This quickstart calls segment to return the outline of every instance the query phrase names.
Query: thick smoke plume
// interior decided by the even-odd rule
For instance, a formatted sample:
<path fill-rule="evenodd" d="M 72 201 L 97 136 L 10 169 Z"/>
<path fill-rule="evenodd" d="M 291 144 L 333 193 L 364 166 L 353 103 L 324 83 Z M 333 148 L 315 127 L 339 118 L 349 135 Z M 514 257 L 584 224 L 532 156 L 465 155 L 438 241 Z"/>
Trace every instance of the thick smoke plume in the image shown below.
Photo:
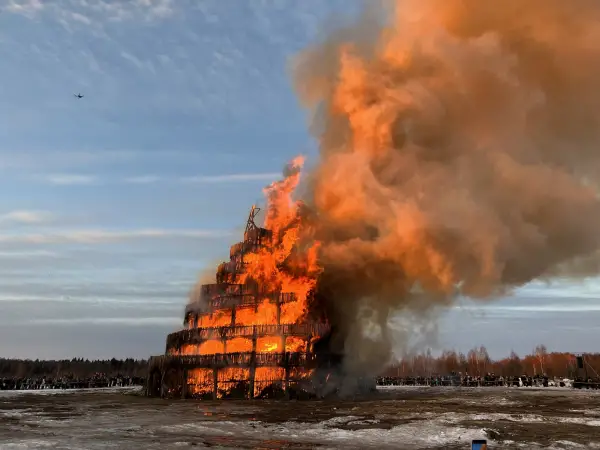
<path fill-rule="evenodd" d="M 312 114 L 312 129 L 320 144 L 320 161 L 310 176 L 308 195 L 303 199 L 308 207 L 311 231 L 320 243 L 320 262 L 324 270 L 317 287 L 330 305 L 342 331 L 351 368 L 375 367 L 388 360 L 392 343 L 387 324 L 391 313 L 419 314 L 450 303 L 458 292 L 476 298 L 492 298 L 539 277 L 588 275 L 598 273 L 596 253 L 600 244 L 600 203 L 598 199 L 600 127 L 600 3 L 596 0 L 400 0 L 393 2 L 371 2 L 357 24 L 335 31 L 325 40 L 304 51 L 295 61 L 294 74 L 298 95 Z"/>

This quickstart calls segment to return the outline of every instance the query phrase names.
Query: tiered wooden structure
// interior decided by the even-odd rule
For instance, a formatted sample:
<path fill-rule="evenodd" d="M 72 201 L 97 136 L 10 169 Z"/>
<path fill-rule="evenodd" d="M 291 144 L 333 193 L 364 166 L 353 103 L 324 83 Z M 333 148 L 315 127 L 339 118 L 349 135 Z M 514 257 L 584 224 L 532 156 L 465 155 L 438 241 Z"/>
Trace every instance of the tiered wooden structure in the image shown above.
<path fill-rule="evenodd" d="M 246 227 L 243 241 L 231 246 L 229 261 L 219 265 L 216 276 L 216 283 L 203 285 L 198 298 L 186 306 L 183 330 L 167 335 L 165 355 L 150 358 L 147 391 L 148 396 L 175 397 L 196 397 L 209 398 L 238 397 L 253 398 L 275 393 L 288 397 L 290 392 L 306 390 L 311 381 L 310 374 L 317 364 L 317 359 L 312 352 L 312 345 L 317 338 L 329 332 L 329 325 L 322 323 L 280 323 L 282 305 L 296 300 L 294 293 L 280 292 L 262 292 L 261 287 L 254 280 L 244 277 L 248 263 L 243 256 L 269 246 L 272 238 L 270 230 L 256 226 L 255 219 L 259 209 L 253 205 Z M 253 308 L 255 312 L 266 298 L 276 306 L 277 313 L 275 322 L 246 326 L 236 325 L 236 311 Z M 227 348 L 228 341 L 242 337 L 251 342 L 251 351 L 231 353 Z M 276 352 L 257 352 L 257 341 L 266 337 L 280 339 Z M 202 354 L 198 350 L 206 341 L 221 342 L 222 352 L 214 354 Z M 286 342 L 289 338 L 303 340 L 302 352 L 285 352 Z M 225 310 L 230 316 L 222 326 L 210 326 L 216 313 L 222 317 Z"/>

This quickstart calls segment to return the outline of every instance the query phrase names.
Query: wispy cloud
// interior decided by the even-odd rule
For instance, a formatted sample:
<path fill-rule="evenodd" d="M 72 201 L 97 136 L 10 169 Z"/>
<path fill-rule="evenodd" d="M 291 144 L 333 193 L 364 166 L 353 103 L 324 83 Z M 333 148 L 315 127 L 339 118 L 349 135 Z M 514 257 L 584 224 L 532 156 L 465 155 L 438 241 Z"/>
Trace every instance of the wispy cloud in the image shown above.
<path fill-rule="evenodd" d="M 139 70 L 146 71 L 152 74 L 156 75 L 156 69 L 151 59 L 146 58 L 142 59 L 128 51 L 121 50 L 120 55 L 122 58 L 126 60 L 134 66 Z"/>
<path fill-rule="evenodd" d="M 89 185 L 97 183 L 98 180 L 96 176 L 91 175 L 75 174 L 55 174 L 42 177 L 45 181 L 51 184 L 58 185 Z"/>
<path fill-rule="evenodd" d="M 19 250 L 17 251 L 0 251 L 0 259 L 5 259 L 9 260 L 16 259 L 44 258 L 57 258 L 61 256 L 58 253 L 45 250 L 27 250 L 23 251 Z M 2 301 L 1 297 L 0 301 Z"/>
<path fill-rule="evenodd" d="M 99 0 L 92 2 L 88 2 L 84 0 L 79 0 L 79 4 L 93 10 L 101 12 L 107 17 L 112 20 L 119 20 L 142 19 L 148 20 L 157 19 L 163 19 L 171 16 L 174 12 L 175 1 L 171 0 L 145 0 L 115 1 Z"/>
<path fill-rule="evenodd" d="M 51 213 L 44 211 L 16 210 L 0 215 L 0 225 L 8 223 L 21 224 L 38 224 L 45 223 L 49 222 L 53 220 L 53 216 Z"/>
<path fill-rule="evenodd" d="M 122 180 L 126 183 L 133 184 L 149 184 L 157 182 L 161 180 L 161 177 L 153 175 L 141 175 L 143 176 L 139 176 L 127 177 Z"/>
<path fill-rule="evenodd" d="M 80 173 L 84 171 L 95 171 L 108 166 L 127 166 L 144 164 L 162 164 L 177 161 L 185 161 L 191 164 L 198 163 L 207 157 L 208 152 L 171 149 L 165 150 L 124 149 L 116 150 L 107 149 L 87 150 L 53 150 L 20 148 L 16 149 L 0 146 L 0 170 L 27 172 L 40 174 L 44 172 L 55 174 L 63 174 Z M 226 152 L 221 152 L 217 155 L 209 155 L 214 158 L 219 157 L 223 160 L 234 157 Z"/>
<path fill-rule="evenodd" d="M 179 317 L 166 317 L 143 317 L 139 318 L 121 317 L 82 317 L 63 319 L 56 318 L 50 319 L 35 319 L 27 320 L 26 323 L 30 324 L 63 325 L 73 325 L 82 324 L 99 325 L 107 324 L 139 325 L 173 325 L 180 324 L 183 320 Z"/>
<path fill-rule="evenodd" d="M 162 182 L 196 184 L 224 184 L 228 183 L 261 182 L 270 182 L 281 178 L 281 173 L 275 172 L 267 173 L 246 173 L 215 175 L 204 175 L 180 177 L 168 177 L 150 174 L 144 175 L 135 175 L 118 178 L 101 178 L 95 175 L 69 174 L 55 174 L 42 176 L 38 178 L 47 183 L 55 185 L 89 185 L 102 183 L 103 185 L 124 183 L 129 184 L 152 184 L 160 181 Z"/>
<path fill-rule="evenodd" d="M 192 284 L 192 282 L 188 282 L 185 287 L 180 298 L 171 291 L 165 294 L 165 299 L 150 298 L 155 291 L 144 290 L 140 289 L 138 293 L 140 297 L 132 297 L 126 290 L 119 287 L 108 294 L 113 296 L 93 294 L 89 294 L 89 287 L 87 287 L 85 294 L 65 295 L 56 295 L 56 289 L 50 291 L 46 290 L 43 294 L 31 292 L 26 294 L 15 292 L 10 292 L 10 287 L 0 294 L 0 302 L 5 304 L 13 302 L 20 303 L 28 302 L 43 303 L 53 303 L 58 304 L 79 303 L 88 306 L 112 306 L 116 305 L 125 306 L 132 306 L 139 310 L 143 309 L 170 306 L 182 306 L 181 298 L 185 297 L 186 292 Z"/>
<path fill-rule="evenodd" d="M 127 51 L 122 50 L 120 54 L 122 58 L 123 58 L 133 64 L 136 68 L 141 69 L 139 70 L 144 69 L 145 66 L 143 62 L 139 59 L 130 53 L 126 52 Z"/>
<path fill-rule="evenodd" d="M 95 15 L 99 19 L 114 21 L 135 20 L 158 20 L 167 18 L 173 15 L 175 11 L 175 0 L 129 0 L 125 1 L 115 0 L 97 0 L 93 1 L 83 0 L 68 0 L 49 2 L 38 0 L 9 0 L 5 6 L 0 6 L 0 10 L 23 15 L 31 18 L 43 11 L 47 11 L 52 14 L 60 21 L 69 20 L 77 21 L 90 25 L 89 15 Z"/>
<path fill-rule="evenodd" d="M 54 232 L 19 234 L 8 234 L 4 233 L 0 234 L 0 243 L 46 244 L 66 244 L 70 243 L 87 244 L 97 244 L 110 243 L 138 239 L 158 239 L 181 238 L 192 238 L 196 239 L 211 238 L 229 236 L 231 232 L 223 230 L 179 229 L 150 229 L 124 230 L 118 231 L 97 229 L 95 230 L 69 230 Z"/>
<path fill-rule="evenodd" d="M 2 7 L 0 7 L 0 10 L 4 10 L 13 13 L 21 14 L 30 17 L 43 10 L 44 6 L 41 0 L 10 0 Z"/>
<path fill-rule="evenodd" d="M 92 23 L 91 19 L 88 17 L 82 14 L 74 12 L 73 11 L 70 15 L 71 19 L 76 22 L 79 22 L 85 25 L 91 25 Z"/>
<path fill-rule="evenodd" d="M 222 183 L 256 181 L 272 181 L 281 178 L 281 174 L 276 172 L 270 173 L 253 173 L 237 174 L 215 175 L 201 175 L 181 178 L 181 181 L 187 183 Z"/>
<path fill-rule="evenodd" d="M 125 164 L 130 163 L 143 155 L 147 158 L 157 153 L 163 157 L 163 152 L 156 152 L 148 154 L 148 152 L 125 150 L 100 150 L 88 151 L 84 150 L 74 151 L 33 150 L 22 148 L 15 152 L 9 149 L 0 149 L 3 158 L 0 162 L 0 169 L 17 170 L 41 170 L 39 169 L 51 170 L 59 172 L 71 170 L 75 167 L 86 167 L 102 165 Z"/>

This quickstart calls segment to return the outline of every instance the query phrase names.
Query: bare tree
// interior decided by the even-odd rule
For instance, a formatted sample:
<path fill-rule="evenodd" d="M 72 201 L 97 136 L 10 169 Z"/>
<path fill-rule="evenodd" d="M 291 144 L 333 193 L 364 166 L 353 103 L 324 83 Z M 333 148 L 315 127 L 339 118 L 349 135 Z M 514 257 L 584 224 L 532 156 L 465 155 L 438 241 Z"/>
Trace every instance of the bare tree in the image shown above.
<path fill-rule="evenodd" d="M 480 346 L 478 350 L 477 351 L 477 357 L 478 363 L 479 365 L 480 363 L 483 368 L 483 372 L 486 373 L 488 365 L 491 361 L 489 355 L 485 346 Z"/>
<path fill-rule="evenodd" d="M 543 374 L 545 373 L 544 366 L 546 357 L 548 353 L 547 354 L 547 349 L 545 345 L 541 344 L 540 343 L 535 349 L 534 353 L 540 364 L 541 373 Z"/>
<path fill-rule="evenodd" d="M 463 372 L 467 372 L 468 370 L 468 361 L 467 357 L 464 353 L 460 352 L 458 356 L 460 371 Z"/>
<path fill-rule="evenodd" d="M 476 372 L 478 375 L 480 372 L 479 367 L 478 354 L 476 350 L 472 349 L 468 352 L 467 356 L 469 365 L 469 372 Z"/>
<path fill-rule="evenodd" d="M 458 372 L 460 368 L 460 363 L 457 355 L 455 351 L 451 351 L 446 350 L 442 354 L 440 358 L 441 366 L 442 370 L 448 373 L 454 372 Z"/>
<path fill-rule="evenodd" d="M 506 365 L 506 375 L 514 376 L 518 376 L 522 375 L 523 369 L 520 357 L 512 350 Z"/>

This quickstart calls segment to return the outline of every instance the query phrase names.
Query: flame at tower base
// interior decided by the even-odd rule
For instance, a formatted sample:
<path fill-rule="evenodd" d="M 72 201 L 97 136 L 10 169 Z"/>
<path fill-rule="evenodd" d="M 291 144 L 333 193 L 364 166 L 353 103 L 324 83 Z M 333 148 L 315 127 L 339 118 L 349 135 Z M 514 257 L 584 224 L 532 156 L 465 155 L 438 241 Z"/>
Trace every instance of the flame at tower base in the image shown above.
<path fill-rule="evenodd" d="M 256 226 L 254 220 L 259 208 L 253 207 L 248 220 L 243 241 L 232 246 L 230 250 L 230 261 L 218 266 L 215 283 L 202 285 L 198 297 L 186 306 L 183 329 L 167 336 L 165 355 L 150 358 L 146 390 L 146 395 L 154 397 L 215 399 L 226 398 L 309 398 L 344 393 L 350 385 L 351 394 L 375 388 L 374 380 L 353 379 L 349 384 L 343 375 L 342 366 L 343 355 L 331 352 L 327 344 L 332 330 L 323 313 L 313 315 L 308 311 L 314 292 L 314 284 L 308 290 L 298 287 L 298 283 L 288 282 L 289 292 L 263 285 L 255 274 L 259 259 L 271 254 L 274 238 L 271 230 Z"/>

